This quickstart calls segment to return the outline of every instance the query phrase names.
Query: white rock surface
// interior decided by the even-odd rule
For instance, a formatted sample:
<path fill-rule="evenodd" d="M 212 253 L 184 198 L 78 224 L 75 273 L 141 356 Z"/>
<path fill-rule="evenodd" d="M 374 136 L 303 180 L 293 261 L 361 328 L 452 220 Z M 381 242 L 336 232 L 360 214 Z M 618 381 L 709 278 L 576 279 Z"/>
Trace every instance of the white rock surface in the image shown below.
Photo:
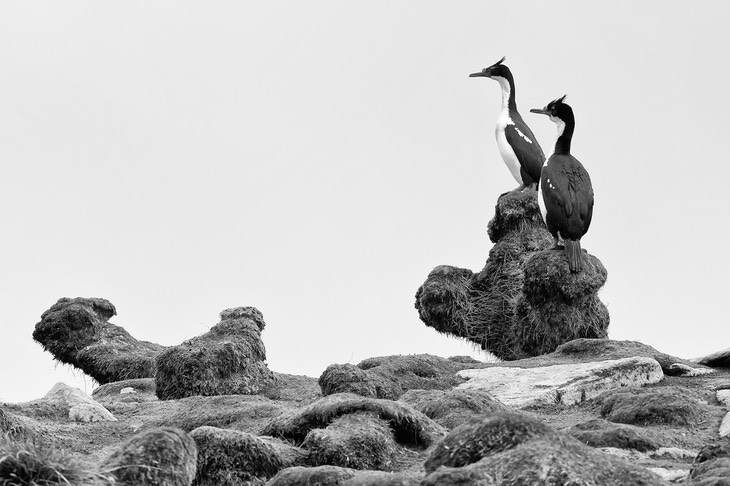
<path fill-rule="evenodd" d="M 59 382 L 40 400 L 50 402 L 63 409 L 68 409 L 69 419 L 80 422 L 115 421 L 117 420 L 107 409 L 81 390 Z"/>
<path fill-rule="evenodd" d="M 726 389 L 724 390 L 718 390 L 716 393 L 717 400 L 722 404 L 727 407 L 730 408 L 730 390 Z"/>
<path fill-rule="evenodd" d="M 117 420 L 109 411 L 99 404 L 84 404 L 86 403 L 76 405 L 70 408 L 69 413 L 69 418 L 74 421 L 87 423 L 90 422 L 117 421 Z"/>
<path fill-rule="evenodd" d="M 136 390 L 132 387 L 124 387 L 126 388 L 122 388 L 119 393 L 122 394 L 127 394 L 136 393 Z"/>
<path fill-rule="evenodd" d="M 685 479 L 689 474 L 689 469 L 670 469 L 658 467 L 651 467 L 647 469 L 653 472 L 659 476 L 666 481 L 676 484 L 679 483 L 683 483 Z"/>
<path fill-rule="evenodd" d="M 720 437 L 725 437 L 730 435 L 730 412 L 728 412 L 725 416 L 721 423 L 719 430 L 719 433 Z"/>
<path fill-rule="evenodd" d="M 582 363 L 554 365 L 534 368 L 524 368 L 505 366 L 464 370 L 457 373 L 460 377 L 470 380 L 456 387 L 464 389 L 481 389 L 487 391 L 507 405 L 517 408 L 560 403 L 568 405 L 579 403 L 595 397 L 608 390 L 625 386 L 638 386 L 660 382 L 664 376 L 660 365 L 656 360 L 646 357 L 633 357 L 619 359 Z"/>
<path fill-rule="evenodd" d="M 682 363 L 674 363 L 669 366 L 669 369 L 674 371 L 680 376 L 687 377 L 691 377 L 704 375 L 714 373 L 717 371 L 711 368 L 697 368 L 686 365 Z"/>

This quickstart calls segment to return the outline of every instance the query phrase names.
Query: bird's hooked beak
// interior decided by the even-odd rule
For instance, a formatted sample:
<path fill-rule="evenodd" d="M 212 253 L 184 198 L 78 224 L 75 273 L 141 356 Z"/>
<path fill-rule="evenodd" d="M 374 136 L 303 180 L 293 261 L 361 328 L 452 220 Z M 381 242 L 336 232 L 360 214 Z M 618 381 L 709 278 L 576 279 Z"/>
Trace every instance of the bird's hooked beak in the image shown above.
<path fill-rule="evenodd" d="M 491 72 L 490 68 L 484 68 L 482 71 L 475 73 L 470 74 L 469 77 L 485 77 L 490 78 L 491 76 Z"/>
<path fill-rule="evenodd" d="M 534 109 L 530 109 L 530 112 L 533 113 L 541 114 L 550 116 L 550 112 L 546 109 L 548 108 L 547 107 L 540 109 L 536 108 Z"/>

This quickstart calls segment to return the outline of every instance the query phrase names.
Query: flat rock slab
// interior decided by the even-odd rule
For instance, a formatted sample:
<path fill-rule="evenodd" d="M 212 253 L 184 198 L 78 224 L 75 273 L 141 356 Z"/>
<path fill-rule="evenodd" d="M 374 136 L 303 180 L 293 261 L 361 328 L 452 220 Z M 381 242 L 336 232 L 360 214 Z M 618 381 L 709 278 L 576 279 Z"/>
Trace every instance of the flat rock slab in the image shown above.
<path fill-rule="evenodd" d="M 457 389 L 484 389 L 508 406 L 520 408 L 561 403 L 568 405 L 579 403 L 593 398 L 610 389 L 628 386 L 638 386 L 660 382 L 663 378 L 662 368 L 656 360 L 646 357 L 632 357 L 613 360 L 547 366 L 532 368 L 524 368 L 504 366 L 479 369 L 463 370 L 457 373 L 460 377 L 468 379 L 466 383 L 459 385 Z"/>

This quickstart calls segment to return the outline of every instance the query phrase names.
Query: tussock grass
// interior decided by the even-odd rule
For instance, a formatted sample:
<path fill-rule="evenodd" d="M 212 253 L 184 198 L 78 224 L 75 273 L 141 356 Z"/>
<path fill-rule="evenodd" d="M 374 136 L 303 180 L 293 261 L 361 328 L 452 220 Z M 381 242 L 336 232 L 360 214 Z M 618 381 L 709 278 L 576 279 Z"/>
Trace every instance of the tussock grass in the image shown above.
<path fill-rule="evenodd" d="M 54 449 L 31 440 L 13 441 L 7 435 L 0 438 L 0 486 L 50 486 L 54 485 L 73 486 L 99 486 L 112 485 L 113 481 L 108 477 L 98 472 L 95 467 L 77 456 L 60 449 Z"/>

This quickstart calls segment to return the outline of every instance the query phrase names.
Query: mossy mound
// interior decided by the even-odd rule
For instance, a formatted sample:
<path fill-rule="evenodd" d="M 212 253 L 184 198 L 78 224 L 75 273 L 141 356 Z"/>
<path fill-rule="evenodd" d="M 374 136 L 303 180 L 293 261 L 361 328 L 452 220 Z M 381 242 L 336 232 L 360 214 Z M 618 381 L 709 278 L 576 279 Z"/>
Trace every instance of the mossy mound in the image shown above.
<path fill-rule="evenodd" d="M 454 429 L 436 446 L 429 456 L 424 465 L 426 472 L 430 473 L 443 466 L 454 467 L 461 467 L 478 461 L 486 456 L 506 450 L 538 437 L 552 437 L 556 435 L 555 431 L 545 423 L 522 414 L 503 412 L 474 418 Z"/>
<path fill-rule="evenodd" d="M 610 422 L 641 425 L 657 424 L 678 425 L 688 425 L 699 421 L 706 408 L 700 401 L 693 397 L 692 391 L 680 387 L 671 386 L 660 388 L 642 388 L 630 387 L 608 391 L 596 399 L 601 405 L 600 414 Z"/>
<path fill-rule="evenodd" d="M 274 382 L 274 376 L 265 363 L 265 350 L 261 337 L 261 332 L 264 328 L 263 315 L 254 307 L 242 307 L 221 311 L 221 321 L 207 333 L 167 349 L 156 358 L 156 393 L 161 400 L 176 399 L 197 395 L 260 394 Z"/>
<path fill-rule="evenodd" d="M 707 445 L 699 451 L 692 465 L 689 476 L 685 484 L 691 486 L 725 486 L 730 484 L 730 437 L 722 437 Z"/>
<path fill-rule="evenodd" d="M 399 448 L 394 440 L 393 431 L 387 422 L 371 412 L 362 412 L 343 415 L 333 420 L 326 428 L 311 430 L 301 446 L 309 451 L 309 463 L 314 466 L 329 465 L 360 469 L 392 471 L 400 454 Z"/>
<path fill-rule="evenodd" d="M 297 466 L 285 469 L 276 474 L 270 481 L 265 484 L 268 486 L 302 486 L 306 485 L 327 486 L 341 486 L 345 484 L 347 480 L 356 476 L 358 472 L 354 469 L 335 466 L 326 466 L 310 467 Z"/>
<path fill-rule="evenodd" d="M 447 390 L 410 390 L 400 397 L 399 401 L 407 403 L 439 424 L 449 430 L 464 423 L 469 420 L 475 415 L 484 415 L 499 412 L 510 411 L 508 407 L 484 390 L 470 389 L 451 389 Z"/>
<path fill-rule="evenodd" d="M 356 365 L 330 365 L 318 379 L 323 395 L 347 392 L 369 397 L 396 400 L 409 389 L 449 389 L 465 381 L 455 374 L 465 368 L 475 366 L 426 354 L 419 355 L 404 355 L 369 358 Z"/>
<path fill-rule="evenodd" d="M 660 446 L 659 442 L 650 435 L 646 430 L 636 426 L 612 423 L 601 419 L 595 419 L 584 423 L 578 424 L 569 429 L 569 434 L 583 443 L 592 447 L 610 447 L 624 449 L 632 449 L 644 452 L 658 449 Z"/>
<path fill-rule="evenodd" d="M 327 427 L 333 420 L 343 415 L 361 412 L 369 412 L 386 421 L 393 431 L 395 441 L 407 447 L 422 448 L 428 447 L 443 437 L 445 430 L 429 418 L 405 404 L 386 400 L 363 397 L 346 393 L 327 396 L 300 410 L 279 416 L 273 420 L 262 430 L 262 434 L 285 439 L 301 444 L 312 429 Z"/>
<path fill-rule="evenodd" d="M 248 433 L 211 427 L 200 427 L 190 432 L 190 437 L 195 441 L 198 451 L 197 474 L 193 484 L 197 486 L 217 486 L 221 485 L 238 486 L 247 486 L 253 484 L 262 484 L 282 469 L 303 463 L 307 455 L 305 451 L 273 438 L 257 437 Z"/>
<path fill-rule="evenodd" d="M 606 270 L 595 256 L 584 254 L 585 268 L 579 275 L 569 272 L 564 252 L 548 250 L 554 243 L 541 218 L 535 190 L 504 194 L 498 199 L 494 217 L 489 224 L 490 238 L 494 243 L 484 268 L 479 272 L 447 266 L 436 267 L 416 293 L 416 307 L 422 322 L 440 332 L 457 336 L 473 342 L 502 359 L 511 360 L 548 353 L 564 342 L 581 337 L 605 337 L 609 320 L 606 308 L 595 294 L 606 281 Z"/>
<path fill-rule="evenodd" d="M 97 298 L 63 298 L 42 314 L 41 321 L 36 324 L 32 338 L 39 343 L 60 362 L 74 366 L 93 378 L 101 384 L 135 378 L 154 377 L 155 367 L 155 358 L 166 348 L 160 345 L 135 339 L 123 328 L 107 322 L 117 313 L 114 307 L 108 300 Z"/>
<path fill-rule="evenodd" d="M 197 449 L 195 442 L 182 430 L 174 428 L 154 428 L 140 433 L 127 440 L 103 461 L 100 467 L 102 471 L 114 477 L 116 481 L 122 484 L 129 484 L 149 486 L 191 486 L 196 473 Z"/>
<path fill-rule="evenodd" d="M 134 379 L 118 381 L 99 386 L 92 391 L 92 397 L 96 400 L 102 402 L 107 401 L 120 402 L 137 402 L 157 400 L 155 392 L 156 386 L 154 378 L 140 378 Z"/>
<path fill-rule="evenodd" d="M 378 471 L 358 471 L 356 475 L 342 483 L 345 486 L 419 486 L 425 474 L 418 472 L 402 472 L 394 473 Z"/>

